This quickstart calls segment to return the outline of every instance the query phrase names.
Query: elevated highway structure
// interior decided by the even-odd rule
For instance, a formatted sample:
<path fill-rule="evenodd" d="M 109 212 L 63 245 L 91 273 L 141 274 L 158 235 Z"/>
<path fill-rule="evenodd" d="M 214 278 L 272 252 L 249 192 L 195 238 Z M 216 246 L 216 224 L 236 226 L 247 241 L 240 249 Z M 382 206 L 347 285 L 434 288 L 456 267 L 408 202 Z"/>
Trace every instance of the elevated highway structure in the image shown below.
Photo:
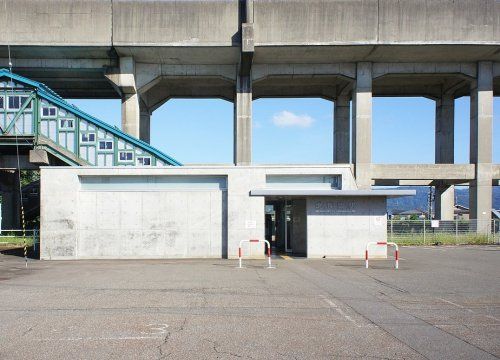
<path fill-rule="evenodd" d="M 255 0 L 154 0 L 4 0 L 0 3 L 6 10 L 0 14 L 0 66 L 7 66 L 9 61 L 8 44 L 14 72 L 47 84 L 65 98 L 118 98 L 122 100 L 122 130 L 149 143 L 150 117 L 152 112 L 171 98 L 221 98 L 234 103 L 234 163 L 239 166 L 252 164 L 252 100 L 265 97 L 320 97 L 334 102 L 334 163 L 352 164 L 358 188 L 397 183 L 434 184 L 437 189 L 437 218 L 448 219 L 453 216 L 453 186 L 458 183 L 471 185 L 471 217 L 486 220 L 491 212 L 492 184 L 498 184 L 498 165 L 492 164 L 493 96 L 500 94 L 500 2 L 493 0 L 315 0 L 311 1 Z M 372 165 L 372 98 L 378 96 L 425 96 L 436 103 L 435 163 L 418 166 Z M 470 165 L 454 165 L 454 99 L 470 95 Z"/>

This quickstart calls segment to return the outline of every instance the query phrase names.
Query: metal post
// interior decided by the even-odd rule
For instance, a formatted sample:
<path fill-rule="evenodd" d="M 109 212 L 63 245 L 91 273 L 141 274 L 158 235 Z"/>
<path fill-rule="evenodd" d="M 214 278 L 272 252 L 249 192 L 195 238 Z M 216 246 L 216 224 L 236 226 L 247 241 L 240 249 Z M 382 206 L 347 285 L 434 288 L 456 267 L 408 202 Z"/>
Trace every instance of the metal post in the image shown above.
<path fill-rule="evenodd" d="M 458 241 L 458 220 L 459 219 L 455 220 L 455 234 L 456 244 Z"/>
<path fill-rule="evenodd" d="M 390 238 L 392 242 L 393 239 L 393 220 L 391 217 L 390 222 Z"/>
<path fill-rule="evenodd" d="M 423 223 L 423 242 L 425 246 L 426 243 L 426 223 L 425 225 L 426 220 L 424 218 Z"/>

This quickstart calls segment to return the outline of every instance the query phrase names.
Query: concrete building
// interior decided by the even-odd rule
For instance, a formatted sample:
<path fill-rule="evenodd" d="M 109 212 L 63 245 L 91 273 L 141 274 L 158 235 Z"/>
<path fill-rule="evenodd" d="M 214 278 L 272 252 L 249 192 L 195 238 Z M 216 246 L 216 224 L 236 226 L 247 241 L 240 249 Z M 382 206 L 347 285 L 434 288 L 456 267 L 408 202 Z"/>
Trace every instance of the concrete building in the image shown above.
<path fill-rule="evenodd" d="M 46 167 L 41 168 L 41 259 L 134 258 L 234 258 L 238 256 L 238 247 L 241 240 L 264 239 L 270 227 L 274 227 L 276 236 L 271 242 L 278 252 L 291 252 L 312 258 L 333 257 L 363 257 L 366 243 L 370 241 L 387 241 L 386 197 L 415 195 L 413 190 L 358 190 L 349 165 L 327 166 L 223 166 L 152 168 L 126 168 Z M 255 257 L 264 255 L 263 244 L 253 244 L 252 248 L 245 248 L 243 253 Z M 275 206 L 276 224 L 270 224 L 265 221 L 265 205 Z M 385 249 L 381 246 L 373 255 L 383 255 Z"/>
<path fill-rule="evenodd" d="M 4 0 L 4 10 L 0 15 L 0 66 L 7 67 L 11 60 L 14 72 L 46 84 L 65 98 L 120 98 L 122 102 L 122 131 L 149 143 L 151 113 L 171 98 L 221 98 L 234 103 L 234 165 L 252 166 L 252 100 L 267 97 L 320 97 L 334 102 L 334 151 L 333 164 L 350 164 L 358 190 L 368 190 L 375 185 L 431 185 L 436 187 L 436 218 L 453 219 L 454 184 L 470 185 L 470 216 L 486 224 L 491 217 L 492 185 L 499 185 L 500 165 L 492 163 L 493 96 L 500 94 L 500 3 L 494 0 L 430 1 L 404 0 L 328 0 L 306 1 L 258 0 L 141 1 L 137 0 L 52 0 L 24 1 Z M 379 96 L 421 96 L 436 100 L 435 163 L 420 165 L 372 164 L 372 98 Z M 454 99 L 470 95 L 470 164 L 454 164 Z"/>

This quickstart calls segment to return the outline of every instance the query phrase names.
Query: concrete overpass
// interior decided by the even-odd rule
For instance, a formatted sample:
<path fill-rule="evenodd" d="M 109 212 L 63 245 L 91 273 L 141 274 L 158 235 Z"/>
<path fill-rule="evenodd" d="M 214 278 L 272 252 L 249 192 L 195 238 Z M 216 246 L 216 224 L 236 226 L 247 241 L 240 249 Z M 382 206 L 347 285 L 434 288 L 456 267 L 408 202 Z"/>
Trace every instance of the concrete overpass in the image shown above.
<path fill-rule="evenodd" d="M 136 0 L 1 0 L 0 5 L 7 10 L 0 14 L 0 66 L 8 66 L 7 44 L 11 46 L 13 71 L 45 83 L 66 98 L 122 98 L 122 130 L 149 142 L 149 123 L 152 112 L 171 98 L 222 98 L 234 103 L 234 162 L 238 165 L 251 164 L 252 100 L 264 97 L 321 97 L 335 102 L 334 125 L 334 163 L 352 163 L 358 187 L 367 188 L 374 184 L 404 183 L 410 181 L 416 184 L 432 183 L 437 187 L 438 217 L 446 219 L 453 215 L 453 184 L 470 183 L 472 218 L 488 219 L 491 207 L 491 183 L 498 184 L 498 165 L 492 165 L 493 96 L 500 94 L 500 2 L 493 0 L 353 0 L 349 1 L 331 0 L 299 1 L 265 0 L 142 1 Z M 436 137 L 435 164 L 408 166 L 373 165 L 371 158 L 372 100 L 373 96 L 425 96 L 436 101 Z M 454 165 L 454 98 L 471 95 L 470 165 Z"/>

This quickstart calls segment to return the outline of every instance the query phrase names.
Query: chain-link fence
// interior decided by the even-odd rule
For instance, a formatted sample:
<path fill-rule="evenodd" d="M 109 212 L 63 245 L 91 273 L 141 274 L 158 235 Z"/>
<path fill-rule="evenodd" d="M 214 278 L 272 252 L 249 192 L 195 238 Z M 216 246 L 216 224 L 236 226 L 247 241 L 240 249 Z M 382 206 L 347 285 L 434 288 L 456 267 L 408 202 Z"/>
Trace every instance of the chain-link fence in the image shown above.
<path fill-rule="evenodd" d="M 36 230 L 0 230 L 0 247 L 9 247 L 24 246 L 25 243 L 28 246 L 32 246 L 37 247 L 39 243 L 39 231 L 35 229 Z"/>
<path fill-rule="evenodd" d="M 388 240 L 396 243 L 402 245 L 460 244 L 500 244 L 500 220 L 487 221 L 473 220 L 452 220 L 448 221 L 442 220 L 396 220 L 388 219 Z"/>

